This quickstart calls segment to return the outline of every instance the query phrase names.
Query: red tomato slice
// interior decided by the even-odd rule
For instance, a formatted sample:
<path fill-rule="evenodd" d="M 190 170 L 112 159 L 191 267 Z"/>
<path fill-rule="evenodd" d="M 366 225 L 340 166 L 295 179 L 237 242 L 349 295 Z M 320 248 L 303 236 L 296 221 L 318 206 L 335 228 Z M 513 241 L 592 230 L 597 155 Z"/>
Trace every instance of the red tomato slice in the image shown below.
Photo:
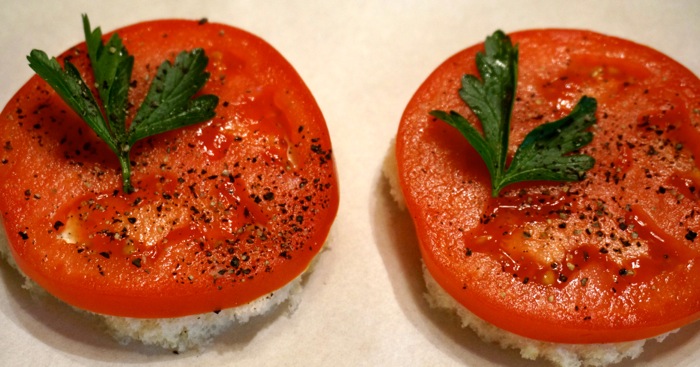
<path fill-rule="evenodd" d="M 210 80 L 200 93 L 219 95 L 217 114 L 211 121 L 146 139 L 132 148 L 134 194 L 122 194 L 118 159 L 39 77 L 34 77 L 9 101 L 0 118 L 2 142 L 0 180 L 0 208 L 12 252 L 21 270 L 52 294 L 73 306 L 103 314 L 136 317 L 173 317 L 215 311 L 241 305 L 280 288 L 302 273 L 323 246 L 338 208 L 338 188 L 329 135 L 320 109 L 298 74 L 278 52 L 258 37 L 226 25 L 190 21 L 168 20 L 141 23 L 117 30 L 135 61 L 130 100 L 139 105 L 158 66 L 181 51 L 201 47 L 209 57 Z M 65 51 L 60 60 L 70 58 L 88 81 L 92 80 L 84 43 Z M 128 111 L 133 118 L 136 108 Z"/>
<path fill-rule="evenodd" d="M 700 157 L 700 81 L 689 70 L 656 51 L 628 41 L 584 31 L 562 30 L 535 30 L 511 34 L 512 40 L 520 46 L 519 78 L 512 122 L 511 155 L 527 133 L 540 124 L 564 117 L 583 94 L 598 99 L 597 124 L 593 129 L 595 140 L 581 151 L 591 155 L 598 161 L 582 182 L 568 183 L 537 182 L 506 187 L 497 200 L 490 197 L 490 180 L 484 163 L 457 130 L 427 114 L 432 110 L 455 110 L 474 123 L 478 121 L 457 94 L 463 74 L 477 74 L 474 58 L 484 45 L 473 46 L 448 59 L 429 76 L 407 106 L 398 131 L 396 151 L 403 194 L 415 224 L 425 265 L 441 286 L 459 302 L 481 318 L 501 328 L 532 339 L 564 343 L 601 343 L 644 339 L 678 328 L 700 317 L 700 239 L 695 237 L 700 230 L 700 175 L 695 157 Z"/>

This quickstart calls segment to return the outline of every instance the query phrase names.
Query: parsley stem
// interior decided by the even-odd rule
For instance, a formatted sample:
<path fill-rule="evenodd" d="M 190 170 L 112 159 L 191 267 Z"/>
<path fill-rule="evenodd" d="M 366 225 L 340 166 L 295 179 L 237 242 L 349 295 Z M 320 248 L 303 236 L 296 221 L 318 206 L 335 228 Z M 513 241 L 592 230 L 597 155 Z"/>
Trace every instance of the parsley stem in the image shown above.
<path fill-rule="evenodd" d="M 515 98 L 518 69 L 518 47 L 513 45 L 509 37 L 501 31 L 497 31 L 486 39 L 483 52 L 476 53 L 476 64 L 481 78 L 474 75 L 465 75 L 462 79 L 462 86 L 458 94 L 480 121 L 482 128 L 482 133 L 467 119 L 455 111 L 448 112 L 436 110 L 429 114 L 444 121 L 458 130 L 474 148 L 483 160 L 490 174 L 492 187 L 491 196 L 496 198 L 503 188 L 515 182 L 547 180 L 552 181 L 579 181 L 584 177 L 584 173 L 593 167 L 596 159 L 585 154 L 577 153 L 579 149 L 590 143 L 593 138 L 593 133 L 586 130 L 596 122 L 595 114 L 597 106 L 596 99 L 583 95 L 570 114 L 559 120 L 543 124 L 530 131 L 518 148 L 508 167 L 506 167 L 512 111 Z"/>
<path fill-rule="evenodd" d="M 56 58 L 49 59 L 43 51 L 33 50 L 27 58 L 31 68 L 55 90 L 62 98 L 110 148 L 118 157 L 122 172 L 123 192 L 128 193 L 135 192 L 131 182 L 130 147 L 137 141 L 150 136 L 213 119 L 219 97 L 207 94 L 194 97 L 208 81 L 210 75 L 206 70 L 208 60 L 203 49 L 197 47 L 191 51 L 182 51 L 175 58 L 175 63 L 166 60 L 161 64 L 145 98 L 127 132 L 126 125 L 126 111 L 134 59 L 127 51 L 119 35 L 114 33 L 104 44 L 102 32 L 99 27 L 93 30 L 85 14 L 83 20 L 87 52 L 100 96 L 95 96 L 82 78 L 79 70 L 66 58 L 62 67 Z"/>
<path fill-rule="evenodd" d="M 134 192 L 134 189 L 131 182 L 131 174 L 129 154 L 130 150 L 126 146 L 118 155 L 118 157 L 122 171 L 122 181 L 123 191 L 128 194 Z"/>

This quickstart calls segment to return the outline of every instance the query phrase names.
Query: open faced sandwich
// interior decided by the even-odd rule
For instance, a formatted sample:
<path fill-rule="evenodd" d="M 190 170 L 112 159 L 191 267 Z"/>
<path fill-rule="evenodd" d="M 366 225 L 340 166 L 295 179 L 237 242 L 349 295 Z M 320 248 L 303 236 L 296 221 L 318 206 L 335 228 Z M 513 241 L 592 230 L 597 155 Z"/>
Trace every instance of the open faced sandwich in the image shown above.
<path fill-rule="evenodd" d="M 136 339 L 180 351 L 203 343 L 232 324 L 266 313 L 297 292 L 302 276 L 325 243 L 338 208 L 338 187 L 330 139 L 322 113 L 299 75 L 279 53 L 260 38 L 237 28 L 205 21 L 163 20 L 138 23 L 105 35 L 83 18 L 86 40 L 53 59 L 36 49 L 27 57 L 36 74 L 11 99 L 0 115 L 0 162 L 0 210 L 4 229 L 0 249 L 30 282 L 77 309 L 100 315 L 120 340 Z"/>
<path fill-rule="evenodd" d="M 561 366 L 601 366 L 638 356 L 646 339 L 661 338 L 700 317 L 700 184 L 700 81 L 692 72 L 670 58 L 650 48 L 621 39 L 581 30 L 543 29 L 505 34 L 499 31 L 488 37 L 485 43 L 465 49 L 445 61 L 423 83 L 404 110 L 393 149 L 384 167 L 397 198 L 407 207 L 417 232 L 431 306 L 455 310 L 464 322 L 486 340 L 517 349 L 525 359 L 545 358 Z"/>

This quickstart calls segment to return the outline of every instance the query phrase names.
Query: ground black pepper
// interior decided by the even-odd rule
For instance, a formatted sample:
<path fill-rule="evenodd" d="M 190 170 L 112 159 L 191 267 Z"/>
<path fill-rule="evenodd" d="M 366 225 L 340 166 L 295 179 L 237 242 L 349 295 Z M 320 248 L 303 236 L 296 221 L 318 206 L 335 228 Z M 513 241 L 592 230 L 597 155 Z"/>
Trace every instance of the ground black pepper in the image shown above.
<path fill-rule="evenodd" d="M 697 233 L 689 229 L 688 228 L 686 235 L 685 234 L 685 239 L 689 240 L 689 241 L 693 242 L 697 236 Z"/>

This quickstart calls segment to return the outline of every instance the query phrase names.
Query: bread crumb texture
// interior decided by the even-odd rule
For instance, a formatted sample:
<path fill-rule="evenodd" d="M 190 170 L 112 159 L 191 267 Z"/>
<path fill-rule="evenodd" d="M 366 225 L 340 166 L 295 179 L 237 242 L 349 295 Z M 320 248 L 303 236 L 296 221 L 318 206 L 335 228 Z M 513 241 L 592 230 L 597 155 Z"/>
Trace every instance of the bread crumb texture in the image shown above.
<path fill-rule="evenodd" d="M 248 322 L 250 318 L 266 314 L 286 301 L 289 308 L 290 313 L 294 312 L 300 302 L 300 296 L 302 285 L 302 276 L 310 271 L 319 256 L 315 257 L 307 271 L 283 287 L 275 291 L 242 306 L 209 313 L 176 318 L 148 319 L 129 318 L 95 314 L 84 310 L 75 309 L 89 315 L 103 323 L 106 327 L 108 332 L 120 343 L 127 344 L 133 341 L 139 341 L 144 344 L 158 346 L 180 352 L 205 346 L 211 342 L 215 336 L 232 327 Z M 9 265 L 17 270 L 26 279 L 23 287 L 33 295 L 48 294 L 43 289 L 24 274 L 19 269 L 10 252 L 5 232 L 0 227 L 0 257 L 5 258 Z"/>
<path fill-rule="evenodd" d="M 248 322 L 250 318 L 265 314 L 288 300 L 289 311 L 293 312 L 297 307 L 300 301 L 301 283 L 301 275 L 284 287 L 278 290 L 245 305 L 220 311 L 221 312 L 195 315 L 169 319 L 144 319 L 107 316 L 102 315 L 103 320 L 109 330 L 110 334 L 122 344 L 127 344 L 133 340 L 142 342 L 147 345 L 155 345 L 182 352 L 188 349 L 200 347 L 209 344 L 215 336 L 235 325 Z"/>
<path fill-rule="evenodd" d="M 554 366 L 569 367 L 596 366 L 594 367 L 606 366 L 620 362 L 626 358 L 634 359 L 642 353 L 644 344 L 649 339 L 627 342 L 599 344 L 563 344 L 539 341 L 527 338 L 508 332 L 480 319 L 456 301 L 436 282 L 424 265 L 423 273 L 427 288 L 426 299 L 431 308 L 442 309 L 455 312 L 461 320 L 462 327 L 469 327 L 484 341 L 497 344 L 505 349 L 510 348 L 519 350 L 521 357 L 531 360 L 535 360 L 539 358 L 552 362 Z M 663 341 L 671 332 L 653 338 L 659 342 Z"/>
<path fill-rule="evenodd" d="M 469 327 L 484 341 L 496 344 L 505 349 L 509 348 L 519 350 L 521 357 L 531 360 L 544 359 L 550 361 L 554 366 L 569 367 L 579 367 L 588 366 L 601 367 L 621 362 L 625 358 L 635 359 L 642 353 L 644 344 L 649 339 L 628 342 L 599 344 L 564 344 L 539 341 L 514 334 L 499 328 L 477 317 L 453 298 L 436 282 L 424 265 L 423 273 L 427 289 L 425 297 L 431 308 L 455 312 L 460 319 L 463 328 Z M 390 186 L 390 193 L 401 210 L 405 209 L 405 202 L 400 188 L 395 153 L 395 141 L 392 141 L 387 155 L 384 161 L 383 172 Z M 652 338 L 661 343 L 668 335 L 677 331 L 677 330 Z"/>

